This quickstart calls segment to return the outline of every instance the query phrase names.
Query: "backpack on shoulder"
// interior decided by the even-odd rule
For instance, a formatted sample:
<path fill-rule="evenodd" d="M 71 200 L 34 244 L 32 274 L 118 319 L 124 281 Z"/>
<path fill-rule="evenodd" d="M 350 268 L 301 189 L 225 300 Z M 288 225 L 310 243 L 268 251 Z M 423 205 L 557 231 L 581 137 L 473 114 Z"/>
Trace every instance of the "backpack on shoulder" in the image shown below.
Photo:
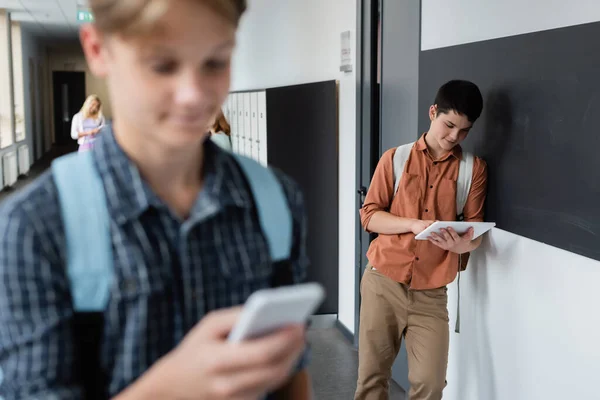
<path fill-rule="evenodd" d="M 106 380 L 100 368 L 100 351 L 104 321 L 103 314 L 109 300 L 111 287 L 114 281 L 113 251 L 110 230 L 110 219 L 103 183 L 95 167 L 92 152 L 70 154 L 56 159 L 52 164 L 52 173 L 58 192 L 67 248 L 67 275 L 69 280 L 74 313 L 73 324 L 76 352 L 81 359 L 81 375 L 86 399 L 107 399 Z M 293 276 L 290 258 L 292 246 L 293 220 L 283 188 L 274 173 L 253 160 L 239 155 L 232 154 L 246 177 L 252 193 L 260 224 L 269 248 L 273 267 L 270 285 L 274 287 L 293 284 Z"/>

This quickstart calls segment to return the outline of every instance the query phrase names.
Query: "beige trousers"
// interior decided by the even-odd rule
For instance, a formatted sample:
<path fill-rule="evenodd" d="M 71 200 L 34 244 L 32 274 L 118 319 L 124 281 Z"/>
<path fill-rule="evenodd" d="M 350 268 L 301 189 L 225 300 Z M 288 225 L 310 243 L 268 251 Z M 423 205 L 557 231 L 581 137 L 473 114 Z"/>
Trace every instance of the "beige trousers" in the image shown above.
<path fill-rule="evenodd" d="M 409 379 L 410 385 L 409 400 L 439 400 L 446 385 L 446 373 L 448 360 L 449 332 L 446 288 L 418 291 L 409 290 L 406 285 L 398 283 L 374 270 L 369 264 L 361 281 L 361 300 L 359 342 L 359 366 L 357 388 L 354 400 L 388 400 L 389 381 L 391 374 L 391 368 L 400 348 L 402 336 L 405 340 L 408 357 Z"/>

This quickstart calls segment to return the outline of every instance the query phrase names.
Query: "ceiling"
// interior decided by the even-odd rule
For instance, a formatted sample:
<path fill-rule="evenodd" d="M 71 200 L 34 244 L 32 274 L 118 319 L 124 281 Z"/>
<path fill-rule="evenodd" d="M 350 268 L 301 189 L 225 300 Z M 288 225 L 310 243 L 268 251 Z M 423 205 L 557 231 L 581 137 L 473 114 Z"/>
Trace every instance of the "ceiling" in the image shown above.
<path fill-rule="evenodd" d="M 6 9 L 11 12 L 12 20 L 23 22 L 23 25 L 34 34 L 50 40 L 68 40 L 77 38 L 78 34 L 77 9 L 86 7 L 87 0 L 0 0 L 0 9 Z"/>

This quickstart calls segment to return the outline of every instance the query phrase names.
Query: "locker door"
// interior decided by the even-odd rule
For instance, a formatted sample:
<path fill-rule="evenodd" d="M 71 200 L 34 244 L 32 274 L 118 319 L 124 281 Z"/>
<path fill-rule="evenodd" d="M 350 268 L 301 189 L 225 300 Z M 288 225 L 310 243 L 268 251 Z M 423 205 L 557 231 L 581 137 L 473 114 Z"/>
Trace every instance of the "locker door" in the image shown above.
<path fill-rule="evenodd" d="M 239 132 L 237 120 L 238 105 L 237 100 L 238 94 L 233 93 L 231 98 L 231 102 L 230 121 L 232 132 L 231 131 L 232 145 L 232 151 L 236 154 L 238 151 Z"/>
<path fill-rule="evenodd" d="M 269 164 L 268 163 L 267 142 L 267 126 L 266 103 L 266 91 L 262 91 L 258 93 L 258 129 L 259 151 L 259 161 L 265 165 Z"/>
<path fill-rule="evenodd" d="M 238 153 L 245 156 L 245 146 L 246 136 L 244 118 L 244 94 L 240 93 L 237 97 L 238 111 L 237 116 L 238 114 L 238 119 L 237 119 L 239 135 L 238 144 Z"/>
<path fill-rule="evenodd" d="M 233 96 L 231 93 L 228 97 L 227 102 L 227 114 L 226 116 L 228 123 L 232 124 L 231 123 L 232 112 L 233 102 Z"/>
<path fill-rule="evenodd" d="M 260 161 L 259 157 L 258 122 L 258 92 L 253 92 L 250 99 L 251 105 L 251 146 L 252 152 L 251 157 L 255 160 Z"/>
<path fill-rule="evenodd" d="M 252 151 L 252 145 L 251 147 L 252 142 L 251 121 L 251 104 L 250 100 L 251 94 L 249 93 L 244 93 L 243 100 L 244 98 L 244 127 L 245 135 L 246 139 L 244 143 L 244 155 L 251 157 Z"/>
<path fill-rule="evenodd" d="M 233 129 L 231 115 L 231 110 L 233 102 L 232 99 L 233 97 L 231 93 L 227 98 L 223 107 L 223 113 L 227 122 L 228 123 L 229 123 L 231 129 L 231 133 L 233 133 Z M 233 150 L 233 136 L 231 136 L 231 138 L 232 148 Z"/>

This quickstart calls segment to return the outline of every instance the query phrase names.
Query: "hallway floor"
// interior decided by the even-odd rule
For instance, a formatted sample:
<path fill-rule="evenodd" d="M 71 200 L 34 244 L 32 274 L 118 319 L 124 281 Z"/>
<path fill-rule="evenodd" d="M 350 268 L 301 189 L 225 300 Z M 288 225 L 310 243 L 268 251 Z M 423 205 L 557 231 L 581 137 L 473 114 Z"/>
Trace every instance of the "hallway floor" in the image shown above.
<path fill-rule="evenodd" d="M 356 387 L 358 362 L 358 352 L 353 346 L 334 325 L 334 318 L 317 316 L 313 320 L 308 336 L 312 352 L 311 363 L 309 367 L 315 392 L 315 400 L 353 400 Z M 403 389 L 392 381 L 390 385 L 390 400 L 406 400 Z"/>

